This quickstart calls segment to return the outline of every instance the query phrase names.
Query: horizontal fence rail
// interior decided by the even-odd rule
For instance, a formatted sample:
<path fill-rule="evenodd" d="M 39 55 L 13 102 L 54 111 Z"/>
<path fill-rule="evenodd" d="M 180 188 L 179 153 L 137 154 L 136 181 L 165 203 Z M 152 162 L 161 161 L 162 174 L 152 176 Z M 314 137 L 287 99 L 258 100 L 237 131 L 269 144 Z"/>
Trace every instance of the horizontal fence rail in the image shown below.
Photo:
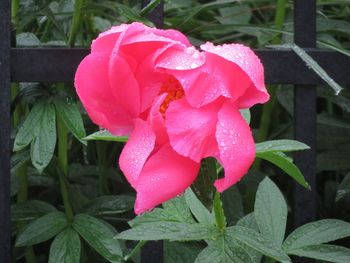
<path fill-rule="evenodd" d="M 73 49 L 63 48 L 11 48 L 11 71 L 12 81 L 17 82 L 54 82 L 58 81 L 69 82 L 73 80 L 76 68 L 82 59 L 89 53 L 89 49 L 81 49 L 77 48 Z M 264 64 L 265 72 L 266 82 L 270 84 L 300 84 L 304 85 L 311 84 L 322 84 L 323 80 L 316 75 L 313 70 L 309 69 L 303 61 L 292 50 L 283 50 L 257 49 L 256 52 Z M 345 69 L 350 69 L 350 57 L 344 55 L 340 53 L 328 50 L 312 49 L 305 49 L 326 71 L 333 79 L 343 85 L 350 84 L 350 75 Z"/>

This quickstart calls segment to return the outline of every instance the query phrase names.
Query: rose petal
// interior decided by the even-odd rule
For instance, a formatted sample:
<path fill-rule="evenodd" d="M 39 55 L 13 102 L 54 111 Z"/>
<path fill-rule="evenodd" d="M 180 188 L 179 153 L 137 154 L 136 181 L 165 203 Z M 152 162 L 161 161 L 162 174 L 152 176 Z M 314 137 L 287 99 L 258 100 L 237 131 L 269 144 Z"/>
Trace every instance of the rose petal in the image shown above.
<path fill-rule="evenodd" d="M 140 214 L 151 209 L 160 204 L 178 195 L 179 195 L 187 189 L 195 179 L 199 170 L 200 164 L 195 162 L 176 153 L 169 144 L 165 144 L 159 151 L 149 157 L 139 177 L 137 187 L 137 198 L 135 204 L 135 213 Z"/>
<path fill-rule="evenodd" d="M 98 52 L 89 55 L 79 64 L 75 77 L 75 84 L 76 90 L 87 112 L 94 123 L 105 128 L 115 135 L 127 135 L 132 131 L 133 125 L 132 119 L 130 117 L 120 106 L 116 104 L 116 99 L 114 96 L 108 81 L 108 62 L 109 58 L 107 53 Z"/>
<path fill-rule="evenodd" d="M 127 143 L 123 149 L 119 159 L 119 164 L 120 168 L 124 174 L 130 184 L 136 189 L 139 176 L 144 165 L 147 159 L 153 150 L 155 145 L 155 135 L 148 124 L 148 123 L 140 119 L 134 120 L 135 126 L 134 130 L 129 138 Z"/>
<path fill-rule="evenodd" d="M 215 133 L 217 121 L 217 113 L 222 103 L 218 101 L 200 108 L 195 108 L 190 105 L 185 98 L 172 102 L 166 112 L 166 127 L 171 145 L 175 151 L 184 156 L 188 157 L 199 163 L 201 159 L 210 156 L 214 156 L 218 154 L 218 147 L 216 142 Z"/>
<path fill-rule="evenodd" d="M 245 122 L 236 106 L 230 103 L 225 103 L 220 110 L 218 114 L 218 121 L 217 125 L 216 136 L 220 153 L 218 157 L 225 170 L 225 177 L 217 180 L 214 184 L 220 193 L 237 182 L 246 174 L 255 157 L 255 146 L 249 125 Z"/>
<path fill-rule="evenodd" d="M 201 45 L 201 49 L 213 55 L 224 59 L 229 62 L 233 62 L 240 70 L 233 71 L 230 75 L 233 75 L 235 81 L 232 84 L 233 86 L 231 94 L 235 94 L 237 87 L 243 86 L 246 91 L 238 101 L 238 106 L 241 108 L 247 108 L 252 106 L 257 103 L 265 103 L 270 98 L 266 90 L 264 82 L 264 69 L 259 59 L 250 48 L 240 44 L 227 44 L 220 46 L 214 46 L 212 43 L 208 42 L 205 44 Z M 246 77 L 251 81 L 247 83 Z"/>

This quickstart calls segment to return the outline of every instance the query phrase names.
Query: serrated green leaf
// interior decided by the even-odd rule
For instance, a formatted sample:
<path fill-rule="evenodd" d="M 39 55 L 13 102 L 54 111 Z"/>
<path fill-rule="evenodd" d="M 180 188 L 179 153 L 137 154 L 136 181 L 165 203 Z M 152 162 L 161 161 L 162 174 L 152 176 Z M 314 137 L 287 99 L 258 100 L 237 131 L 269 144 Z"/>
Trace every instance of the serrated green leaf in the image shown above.
<path fill-rule="evenodd" d="M 327 261 L 327 262 L 342 263 L 348 263 L 350 260 L 350 249 L 344 247 L 333 245 L 321 244 L 319 245 L 314 245 L 301 248 L 294 250 L 289 251 L 288 254 L 304 257 Z"/>
<path fill-rule="evenodd" d="M 215 220 L 213 216 L 200 201 L 197 197 L 193 192 L 191 188 L 188 188 L 185 193 L 185 199 L 189 208 L 196 219 L 199 223 L 207 224 L 209 225 L 213 225 L 215 224 Z"/>
<path fill-rule="evenodd" d="M 21 126 L 15 138 L 14 145 L 14 151 L 18 151 L 24 148 L 31 143 L 34 138 L 38 132 L 40 128 L 41 118 L 44 111 L 44 104 L 40 102 L 36 104 L 35 104 L 26 118 L 24 122 Z"/>
<path fill-rule="evenodd" d="M 173 222 L 193 223 L 195 222 L 190 212 L 185 200 L 185 196 L 179 196 L 181 197 L 174 198 L 162 204 L 164 208 L 157 208 L 152 211 L 136 217 L 133 220 L 129 221 L 129 225 L 133 227 L 140 224 L 156 222 L 168 222 L 166 221 Z"/>
<path fill-rule="evenodd" d="M 244 227 L 238 226 L 235 226 L 227 228 L 227 234 L 239 242 L 244 244 L 253 249 L 254 249 L 267 256 L 277 260 L 283 263 L 286 262 L 290 263 L 291 261 L 287 254 L 278 247 L 274 245 L 271 241 L 266 239 L 258 232 L 252 229 Z"/>
<path fill-rule="evenodd" d="M 46 202 L 37 200 L 30 200 L 28 201 L 13 205 L 11 208 L 11 220 L 16 221 L 28 221 L 33 220 L 51 212 L 54 212 L 58 210 L 52 205 Z"/>
<path fill-rule="evenodd" d="M 195 260 L 201 249 L 201 247 L 195 243 L 193 242 L 174 242 L 164 241 L 164 263 L 193 263 Z"/>
<path fill-rule="evenodd" d="M 346 237 L 350 236 L 350 223 L 345 222 L 337 219 L 325 219 L 303 225 L 292 232 L 287 238 L 283 244 L 283 249 L 287 252 L 291 251 L 308 246 L 321 244 L 325 243 Z"/>
<path fill-rule="evenodd" d="M 42 115 L 40 123 L 40 127 L 38 132 L 31 145 L 31 157 L 33 165 L 37 170 L 41 173 L 51 160 L 53 156 L 55 148 L 56 142 L 56 118 L 54 106 L 51 104 L 45 104 L 44 106 Z"/>
<path fill-rule="evenodd" d="M 16 242 L 16 246 L 28 246 L 36 244 L 41 243 L 51 238 L 61 232 L 68 224 L 66 217 L 62 212 L 52 212 L 45 215 L 31 222 L 18 237 Z"/>
<path fill-rule="evenodd" d="M 60 262 L 69 263 L 80 263 L 80 255 L 81 245 L 79 235 L 70 227 L 68 227 L 58 235 L 55 238 L 51 245 L 49 255 L 49 263 L 56 263 Z"/>
<path fill-rule="evenodd" d="M 280 140 L 277 140 L 267 141 L 259 143 L 256 144 L 256 153 L 273 152 L 283 152 L 298 151 L 303 150 L 310 149 L 310 147 L 303 143 L 293 140 L 284 139 Z"/>
<path fill-rule="evenodd" d="M 194 223 L 195 221 L 193 218 L 189 208 L 186 202 L 185 197 L 184 195 L 177 197 L 170 200 L 164 203 L 163 204 L 163 208 L 170 213 L 171 213 L 176 221 L 188 223 Z"/>
<path fill-rule="evenodd" d="M 260 230 L 261 234 L 272 242 L 278 247 L 282 245 L 284 238 L 288 214 L 287 205 L 282 194 L 276 185 L 267 177 L 260 183 L 256 195 L 254 211 L 255 218 Z"/>
<path fill-rule="evenodd" d="M 127 142 L 128 138 L 129 137 L 121 136 L 116 136 L 112 135 L 109 131 L 105 130 L 101 130 L 89 135 L 86 137 L 82 138 L 82 140 L 86 141 L 95 140 L 110 141 L 123 142 Z"/>
<path fill-rule="evenodd" d="M 289 175 L 296 181 L 305 188 L 310 189 L 309 185 L 306 181 L 304 177 L 298 167 L 292 163 L 292 162 L 289 158 L 284 155 L 281 154 L 281 152 L 262 152 L 256 154 L 256 157 L 266 160 L 276 165 L 277 166 Z"/>
<path fill-rule="evenodd" d="M 259 228 L 256 222 L 254 212 L 248 214 L 242 218 L 237 222 L 237 226 L 240 226 L 252 229 L 256 231 L 257 233 L 259 230 Z M 251 257 L 253 262 L 258 263 L 260 263 L 263 255 L 258 251 L 242 243 L 243 244 L 240 244 L 250 256 Z"/>
<path fill-rule="evenodd" d="M 117 233 L 112 226 L 103 221 L 88 215 L 84 214 L 79 214 L 75 216 L 72 226 L 88 244 L 96 250 L 99 254 L 110 262 L 120 262 L 122 259 L 122 251 L 120 246 L 119 241 L 113 238 Z"/>
<path fill-rule="evenodd" d="M 81 209 L 81 212 L 86 213 L 92 215 L 109 215 L 123 213 L 132 209 L 134 204 L 135 198 L 131 196 L 122 195 L 118 195 L 114 196 L 110 195 L 111 196 L 101 196 L 96 198 L 92 200 Z"/>
<path fill-rule="evenodd" d="M 195 263 L 229 263 L 227 262 L 234 263 L 253 263 L 252 259 L 246 251 L 242 247 L 238 245 L 237 241 L 230 236 L 224 234 L 211 243 L 200 253 L 196 259 Z"/>
<path fill-rule="evenodd" d="M 207 239 L 211 239 L 217 237 L 220 233 L 218 229 L 214 226 L 203 224 L 193 224 L 178 222 L 151 222 L 153 223 L 142 224 L 138 225 L 131 229 L 125 231 L 116 236 L 117 239 L 134 240 L 164 240 L 162 239 L 173 241 L 186 241 Z"/>
<path fill-rule="evenodd" d="M 169 213 L 169 211 L 167 211 L 161 208 L 155 208 L 150 212 L 137 216 L 133 219 L 128 222 L 131 227 L 135 227 L 138 225 L 146 223 L 160 222 L 164 221 L 175 222 L 177 221 L 174 217 L 172 213 Z"/>
<path fill-rule="evenodd" d="M 56 100 L 54 101 L 56 109 L 56 110 L 61 119 L 62 119 L 67 127 L 74 136 L 83 143 L 86 144 L 86 141 L 80 140 L 86 136 L 86 134 L 82 118 L 77 105 L 76 103 L 69 101 L 60 100 Z"/>

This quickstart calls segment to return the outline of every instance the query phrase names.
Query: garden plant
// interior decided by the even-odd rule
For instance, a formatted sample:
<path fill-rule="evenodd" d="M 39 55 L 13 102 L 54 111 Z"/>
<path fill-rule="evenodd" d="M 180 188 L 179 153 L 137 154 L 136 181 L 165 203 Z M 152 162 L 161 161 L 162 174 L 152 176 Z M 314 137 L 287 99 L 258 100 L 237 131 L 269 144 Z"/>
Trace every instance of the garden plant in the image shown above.
<path fill-rule="evenodd" d="M 348 89 L 339 85 L 302 49 L 293 43 L 293 4 L 286 0 L 221 0 L 215 1 L 185 0 L 148 1 L 146 5 L 137 0 L 65 0 L 59 1 L 13 0 L 11 9 L 16 47 L 91 47 L 91 51 L 78 66 L 73 83 L 13 83 L 11 89 L 12 134 L 13 152 L 11 160 L 11 208 L 13 243 L 13 262 L 39 263 L 141 262 L 141 250 L 149 242 L 163 239 L 163 261 L 168 263 L 237 262 L 291 262 L 299 256 L 318 262 L 350 263 L 350 98 Z M 263 66 L 252 48 L 292 49 L 326 83 L 317 87 L 317 172 L 316 189 L 312 189 L 297 166 L 293 162 L 293 151 L 311 151 L 309 146 L 293 139 L 293 87 L 288 85 L 265 85 Z M 318 0 L 317 5 L 317 45 L 350 56 L 350 2 L 345 0 Z M 317 200 L 317 218 L 300 226 L 293 223 L 293 188 L 297 184 L 315 193 Z M 164 10 L 164 29 L 157 28 L 148 16 L 161 6 Z"/>

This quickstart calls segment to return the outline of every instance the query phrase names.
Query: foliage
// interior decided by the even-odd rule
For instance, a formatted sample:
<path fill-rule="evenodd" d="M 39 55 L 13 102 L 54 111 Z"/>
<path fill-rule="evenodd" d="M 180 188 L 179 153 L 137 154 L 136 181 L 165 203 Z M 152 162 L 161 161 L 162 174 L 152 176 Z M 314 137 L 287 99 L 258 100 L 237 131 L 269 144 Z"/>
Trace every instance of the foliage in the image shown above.
<path fill-rule="evenodd" d="M 349 240 L 333 241 L 349 236 L 350 174 L 350 140 L 349 123 L 350 101 L 349 91 L 345 88 L 337 97 L 329 87 L 318 86 L 318 146 L 317 183 L 320 220 L 292 229 L 290 219 L 293 180 L 283 175 L 285 173 L 308 189 L 307 182 L 288 154 L 292 151 L 307 150 L 308 146 L 292 140 L 293 106 L 293 89 L 285 84 L 275 87 L 276 94 L 268 125 L 259 125 L 263 110 L 258 107 L 243 114 L 254 129 L 255 137 L 265 128 L 268 135 L 256 145 L 257 157 L 267 161 L 255 166 L 243 180 L 221 195 L 222 203 L 217 197 L 212 184 L 221 169 L 212 159 L 203 160 L 201 173 L 192 188 L 182 196 L 169 201 L 151 212 L 135 218 L 132 211 L 134 195 L 116 165 L 125 137 L 114 137 L 92 125 L 77 99 L 71 84 L 55 83 L 14 83 L 12 88 L 13 132 L 13 153 L 11 163 L 13 232 L 16 240 L 13 250 L 15 262 L 58 262 L 139 262 L 138 251 L 144 240 L 166 239 L 164 248 L 165 262 L 275 262 L 290 262 L 290 257 L 295 255 L 331 262 L 350 262 Z M 267 0 L 226 0 L 208 1 L 166 0 L 164 27 L 178 29 L 187 35 L 196 46 L 208 40 L 216 43 L 243 42 L 255 48 L 279 44 L 292 44 L 292 2 Z M 142 8 L 139 0 L 109 1 L 81 0 L 45 1 L 39 0 L 25 1 L 13 0 L 12 16 L 16 31 L 17 46 L 88 46 L 98 33 L 115 24 L 137 20 L 152 25 L 147 16 L 159 1 Z M 348 1 L 334 1 L 318 0 L 317 44 L 350 56 L 350 22 Z M 275 19 L 275 13 L 286 14 L 279 24 Z M 141 240 L 138 244 L 124 240 Z M 131 227 L 127 230 L 127 221 Z"/>

